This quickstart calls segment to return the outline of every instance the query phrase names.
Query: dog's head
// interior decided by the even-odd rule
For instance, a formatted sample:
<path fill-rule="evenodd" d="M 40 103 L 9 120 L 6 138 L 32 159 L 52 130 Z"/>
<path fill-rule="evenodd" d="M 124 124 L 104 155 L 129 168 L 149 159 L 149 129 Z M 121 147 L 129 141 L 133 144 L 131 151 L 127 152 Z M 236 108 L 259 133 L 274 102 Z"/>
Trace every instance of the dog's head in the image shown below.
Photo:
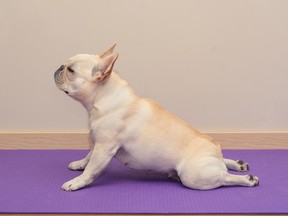
<path fill-rule="evenodd" d="M 113 45 L 113 46 L 101 54 L 97 55 L 79 54 L 69 59 L 55 72 L 54 77 L 55 82 L 59 89 L 64 91 L 68 95 L 77 100 L 82 101 L 91 96 L 95 90 L 99 85 L 104 85 L 109 78 L 112 72 L 114 64 L 118 57 L 118 53 L 113 53 L 114 48 L 116 44 Z"/>

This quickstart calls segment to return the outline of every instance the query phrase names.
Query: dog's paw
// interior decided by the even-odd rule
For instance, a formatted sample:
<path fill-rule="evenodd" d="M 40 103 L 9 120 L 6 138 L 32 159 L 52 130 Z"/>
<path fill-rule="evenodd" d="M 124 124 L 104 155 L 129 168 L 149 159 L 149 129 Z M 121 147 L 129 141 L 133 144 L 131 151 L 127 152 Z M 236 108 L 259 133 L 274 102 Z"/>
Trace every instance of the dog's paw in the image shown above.
<path fill-rule="evenodd" d="M 63 184 L 61 188 L 63 189 L 61 190 L 70 191 L 74 191 L 82 188 L 90 184 L 92 182 L 90 182 L 86 180 L 81 176 L 79 176 Z"/>
<path fill-rule="evenodd" d="M 258 186 L 259 184 L 259 178 L 256 176 L 250 175 L 246 175 L 247 178 L 251 184 L 249 185 L 252 186 Z"/>
<path fill-rule="evenodd" d="M 87 164 L 86 160 L 83 159 L 81 160 L 71 162 L 68 166 L 69 169 L 74 170 L 84 170 Z"/>
<path fill-rule="evenodd" d="M 236 161 L 239 166 L 238 165 L 237 171 L 241 172 L 245 172 L 249 170 L 249 164 L 244 162 L 243 160 L 238 160 Z"/>

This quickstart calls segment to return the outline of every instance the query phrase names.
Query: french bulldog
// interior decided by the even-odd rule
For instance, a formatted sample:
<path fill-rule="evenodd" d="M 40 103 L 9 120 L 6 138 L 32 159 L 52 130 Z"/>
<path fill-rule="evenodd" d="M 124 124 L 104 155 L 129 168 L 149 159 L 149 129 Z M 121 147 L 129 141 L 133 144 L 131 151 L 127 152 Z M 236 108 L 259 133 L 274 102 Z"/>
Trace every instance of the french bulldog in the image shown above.
<path fill-rule="evenodd" d="M 241 160 L 233 160 L 223 158 L 220 144 L 214 141 L 209 137 L 197 131 L 184 121 L 162 108 L 158 103 L 149 99 L 138 97 L 125 80 L 121 79 L 119 75 L 113 71 L 114 64 L 118 58 L 118 54 L 113 52 L 115 44 L 104 52 L 98 55 L 79 54 L 69 59 L 55 72 L 54 77 L 57 87 L 68 95 L 82 104 L 89 114 L 90 138 L 93 146 L 88 154 L 84 159 L 72 162 L 68 167 L 72 170 L 84 170 L 82 174 L 62 185 L 62 189 L 66 191 L 75 191 L 91 184 L 107 166 L 113 157 L 117 159 L 129 168 L 165 173 L 168 177 L 179 180 L 185 186 L 192 189 L 203 190 L 214 189 L 223 186 L 237 185 L 242 186 L 258 186 L 259 178 L 252 175 L 236 175 L 228 173 L 228 169 L 243 172 L 249 169 L 248 164 Z"/>

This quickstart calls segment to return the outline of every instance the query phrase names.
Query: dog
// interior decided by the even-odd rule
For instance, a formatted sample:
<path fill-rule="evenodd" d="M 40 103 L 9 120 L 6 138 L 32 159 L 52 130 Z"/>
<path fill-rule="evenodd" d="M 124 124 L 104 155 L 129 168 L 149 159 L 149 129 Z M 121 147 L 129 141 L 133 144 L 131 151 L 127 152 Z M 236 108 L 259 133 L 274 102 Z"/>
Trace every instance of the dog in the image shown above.
<path fill-rule="evenodd" d="M 165 110 L 155 101 L 137 96 L 133 90 L 113 69 L 115 63 L 118 58 L 118 53 L 114 53 L 115 44 L 99 55 L 79 54 L 67 60 L 54 74 L 54 79 L 58 88 L 83 105 L 89 114 L 90 138 L 93 145 L 89 153 L 84 159 L 72 162 L 67 166 L 72 170 L 84 170 L 82 174 L 62 185 L 62 189 L 66 191 L 75 191 L 91 184 L 105 168 L 114 157 L 128 167 L 135 169 L 165 173 L 169 177 L 180 181 L 185 186 L 192 189 L 203 190 L 215 189 L 219 187 L 236 185 L 243 186 L 258 186 L 259 178 L 252 175 L 236 175 L 228 173 L 228 169 L 244 172 L 249 169 L 248 164 L 241 160 L 236 161 L 223 158 L 220 144 L 214 141 L 209 137 L 199 132 L 184 121 Z"/>

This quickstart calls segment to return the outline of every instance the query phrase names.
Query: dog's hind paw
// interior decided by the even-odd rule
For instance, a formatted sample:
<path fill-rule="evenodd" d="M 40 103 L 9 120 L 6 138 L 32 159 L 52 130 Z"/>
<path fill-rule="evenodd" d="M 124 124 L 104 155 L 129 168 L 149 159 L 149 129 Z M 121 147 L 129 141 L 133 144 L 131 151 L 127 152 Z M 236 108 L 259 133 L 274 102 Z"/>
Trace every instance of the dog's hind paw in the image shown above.
<path fill-rule="evenodd" d="M 247 175 L 248 180 L 251 182 L 251 186 L 258 186 L 259 184 L 259 178 L 256 176 L 251 175 Z"/>
<path fill-rule="evenodd" d="M 239 166 L 237 170 L 240 172 L 244 172 L 249 170 L 249 164 L 244 162 L 243 160 L 237 160 L 236 162 Z"/>

